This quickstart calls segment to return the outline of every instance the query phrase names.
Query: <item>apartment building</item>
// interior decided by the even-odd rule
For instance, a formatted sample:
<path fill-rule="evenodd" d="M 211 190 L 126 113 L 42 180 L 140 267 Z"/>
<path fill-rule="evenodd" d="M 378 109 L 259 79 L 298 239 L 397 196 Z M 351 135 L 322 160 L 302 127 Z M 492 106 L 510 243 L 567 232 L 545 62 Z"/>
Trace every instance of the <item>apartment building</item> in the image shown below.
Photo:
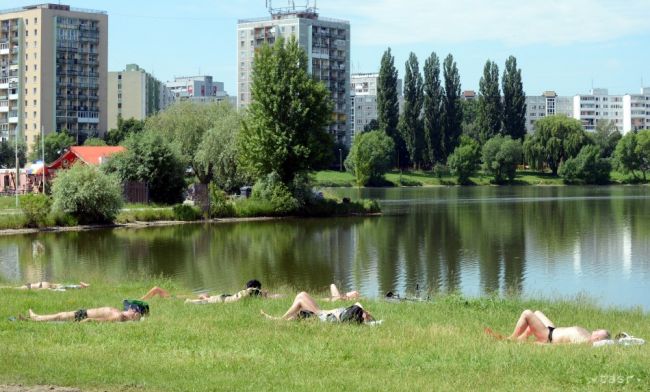
<path fill-rule="evenodd" d="M 350 136 L 352 139 L 359 133 L 363 132 L 365 126 L 378 118 L 377 111 L 377 85 L 379 73 L 358 73 L 351 75 L 350 96 L 350 117 L 351 131 Z M 402 80 L 398 78 L 397 83 L 398 99 L 400 107 L 400 112 L 403 105 Z"/>
<path fill-rule="evenodd" d="M 650 87 L 646 87 L 640 89 L 640 94 L 626 94 L 623 98 L 623 134 L 624 134 L 630 131 L 635 131 L 643 129 L 650 129 Z"/>
<path fill-rule="evenodd" d="M 118 117 L 125 119 L 133 118 L 138 120 L 142 120 L 155 113 L 166 108 L 174 101 L 174 96 L 166 85 L 147 72 L 136 64 L 128 64 L 123 71 L 108 73 L 108 130 L 117 128 Z"/>
<path fill-rule="evenodd" d="M 213 81 L 213 77 L 208 75 L 202 75 L 200 76 L 191 76 L 175 77 L 174 81 L 169 81 L 165 84 L 175 99 L 179 101 L 189 100 L 195 102 L 204 102 L 202 103 L 213 102 L 227 101 L 234 104 L 234 100 L 230 97 L 224 89 L 224 82 Z"/>
<path fill-rule="evenodd" d="M 526 96 L 526 129 L 528 133 L 533 132 L 535 120 L 536 121 L 546 116 L 561 114 L 571 117 L 573 116 L 573 97 L 563 96 L 558 96 L 555 91 L 546 91 L 538 96 Z"/>
<path fill-rule="evenodd" d="M 328 129 L 337 141 L 349 145 L 351 141 L 350 104 L 350 25 L 348 21 L 320 17 L 315 8 L 307 7 L 300 9 L 290 7 L 285 9 L 269 9 L 270 17 L 239 20 L 237 28 L 238 72 L 238 107 L 244 107 L 251 103 L 251 95 L 250 91 L 253 61 L 256 49 L 266 43 L 273 44 L 277 38 L 282 37 L 288 40 L 292 36 L 296 38 L 300 47 L 305 50 L 308 58 L 308 71 L 315 79 L 323 82 L 328 87 L 333 103 L 332 122 Z"/>
<path fill-rule="evenodd" d="M 41 4 L 0 11 L 0 139 L 8 139 L 17 136 L 26 142 L 29 149 L 43 128 L 45 134 L 66 129 L 78 138 L 79 142 L 90 136 L 102 136 L 107 128 L 107 87 L 108 18 L 106 12 L 73 8 L 60 4 Z"/>

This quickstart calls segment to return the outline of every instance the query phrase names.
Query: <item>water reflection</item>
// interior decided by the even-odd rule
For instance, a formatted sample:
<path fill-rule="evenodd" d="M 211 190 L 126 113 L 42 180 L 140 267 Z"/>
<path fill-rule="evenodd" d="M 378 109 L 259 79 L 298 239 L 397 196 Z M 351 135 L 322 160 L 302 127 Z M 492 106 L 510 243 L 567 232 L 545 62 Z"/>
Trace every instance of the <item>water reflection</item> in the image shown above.
<path fill-rule="evenodd" d="M 650 290 L 650 205 L 647 187 L 478 187 L 474 188 L 434 188 L 355 190 L 336 190 L 347 196 L 380 198 L 386 215 L 378 218 L 319 219 L 267 221 L 212 225 L 204 224 L 138 229 L 122 229 L 82 232 L 36 234 L 0 238 L 0 279 L 10 282 L 49 280 L 93 280 L 120 281 L 136 275 L 158 275 L 171 277 L 190 290 L 234 290 L 252 276 L 274 284 L 309 290 L 323 290 L 332 280 L 346 289 L 360 289 L 365 295 L 374 296 L 388 291 L 433 293 L 460 291 L 473 296 L 495 293 L 507 295 L 573 295 L 584 292 L 601 299 L 605 304 L 638 305 L 650 308 L 647 295 Z"/>

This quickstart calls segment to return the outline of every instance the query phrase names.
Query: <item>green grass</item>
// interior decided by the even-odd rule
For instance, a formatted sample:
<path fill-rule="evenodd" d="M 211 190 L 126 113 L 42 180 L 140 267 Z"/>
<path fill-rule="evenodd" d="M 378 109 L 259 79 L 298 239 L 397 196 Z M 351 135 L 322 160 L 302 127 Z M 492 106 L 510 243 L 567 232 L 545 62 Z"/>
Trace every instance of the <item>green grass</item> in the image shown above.
<path fill-rule="evenodd" d="M 394 170 L 385 175 L 386 180 L 390 183 L 389 186 L 396 186 L 400 184 L 403 186 L 424 186 L 457 185 L 457 179 L 450 175 L 446 175 L 439 178 L 431 172 L 425 171 L 402 171 L 402 173 Z M 347 187 L 354 186 L 354 176 L 348 172 L 328 171 L 320 171 L 315 173 L 315 182 L 317 186 L 326 187 Z M 543 173 L 532 171 L 518 171 L 513 185 L 564 185 L 562 178 L 554 176 L 550 173 Z M 631 175 L 624 175 L 614 170 L 611 174 L 611 180 L 613 184 L 635 183 Z M 472 184 L 477 185 L 492 185 L 491 181 L 492 177 L 479 172 L 478 174 L 470 178 Z"/>
<path fill-rule="evenodd" d="M 28 292 L 9 289 L 0 290 L 0 345 L 3 359 L 0 363 L 0 384 L 49 384 L 95 390 L 189 391 L 198 390 L 524 390 L 534 386 L 534 390 L 609 390 L 623 386 L 631 390 L 648 390 L 650 386 L 650 345 L 631 347 L 545 346 L 494 341 L 483 334 L 483 328 L 488 325 L 501 332 L 509 332 L 523 308 L 541 309 L 559 325 L 582 325 L 588 328 L 609 328 L 613 332 L 624 331 L 650 339 L 650 316 L 640 310 L 600 309 L 581 299 L 562 301 L 528 301 L 495 298 L 467 299 L 456 296 L 438 297 L 428 303 L 390 303 L 379 300 L 362 300 L 367 309 L 385 322 L 377 327 L 327 324 L 313 321 L 287 322 L 265 320 L 258 314 L 261 308 L 272 314 L 280 315 L 291 303 L 293 293 L 282 299 L 266 300 L 252 298 L 238 303 L 197 306 L 184 305 L 182 299 L 153 299 L 149 301 L 152 311 L 145 321 L 119 324 L 9 322 L 8 315 L 25 314 L 30 307 L 39 314 L 99 306 L 120 306 L 122 299 L 139 297 L 155 283 L 180 293 L 169 281 L 147 280 L 126 284 L 92 283 L 89 289 L 64 292 Z M 606 377 L 624 377 L 626 384 L 610 383 Z"/>

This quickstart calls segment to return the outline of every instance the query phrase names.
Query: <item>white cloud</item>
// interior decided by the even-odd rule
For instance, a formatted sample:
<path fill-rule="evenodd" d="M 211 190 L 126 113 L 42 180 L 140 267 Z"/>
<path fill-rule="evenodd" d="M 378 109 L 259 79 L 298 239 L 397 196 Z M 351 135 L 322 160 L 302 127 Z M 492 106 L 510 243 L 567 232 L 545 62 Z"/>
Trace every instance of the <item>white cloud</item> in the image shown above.
<path fill-rule="evenodd" d="M 334 16 L 351 21 L 355 43 L 363 45 L 392 45 L 426 43 L 458 43 L 472 41 L 496 41 L 511 45 L 549 44 L 562 45 L 581 43 L 604 42 L 630 35 L 647 33 L 650 29 L 647 18 L 650 13 L 650 0 L 640 0 L 615 1 L 609 0 L 543 0 L 539 1 L 519 0 L 373 0 L 321 0 L 318 4 L 321 16 Z"/>

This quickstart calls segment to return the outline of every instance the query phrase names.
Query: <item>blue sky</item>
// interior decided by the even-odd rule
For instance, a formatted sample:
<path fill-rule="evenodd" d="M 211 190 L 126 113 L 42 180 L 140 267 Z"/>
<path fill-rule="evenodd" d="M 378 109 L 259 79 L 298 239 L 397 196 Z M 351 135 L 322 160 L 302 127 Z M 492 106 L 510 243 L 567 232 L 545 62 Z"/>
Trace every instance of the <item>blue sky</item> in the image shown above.
<path fill-rule="evenodd" d="M 378 70 L 380 57 L 388 45 L 392 48 L 401 78 L 409 52 L 415 52 L 422 66 L 426 57 L 434 50 L 443 59 L 449 52 L 454 55 L 459 67 L 463 89 L 477 89 L 483 66 L 488 58 L 498 63 L 501 72 L 506 58 L 511 54 L 517 57 L 527 94 L 536 96 L 546 90 L 554 90 L 562 96 L 588 92 L 592 86 L 609 88 L 610 93 L 638 92 L 642 82 L 650 87 L 650 0 L 556 0 L 534 1 L 508 0 L 447 0 L 320 0 L 317 4 L 321 16 L 350 20 L 352 32 L 352 72 L 374 72 Z M 268 15 L 264 0 L 79 0 L 61 2 L 75 7 L 105 10 L 109 15 L 109 70 L 120 70 L 128 63 L 137 63 L 164 81 L 183 75 L 207 74 L 224 83 L 229 94 L 236 94 L 236 19 Z M 4 9 L 33 4 L 40 1 L 2 0 L 0 7 Z M 274 0 L 273 6 L 287 6 L 288 0 Z M 295 0 L 296 5 L 304 5 L 306 0 Z"/>

